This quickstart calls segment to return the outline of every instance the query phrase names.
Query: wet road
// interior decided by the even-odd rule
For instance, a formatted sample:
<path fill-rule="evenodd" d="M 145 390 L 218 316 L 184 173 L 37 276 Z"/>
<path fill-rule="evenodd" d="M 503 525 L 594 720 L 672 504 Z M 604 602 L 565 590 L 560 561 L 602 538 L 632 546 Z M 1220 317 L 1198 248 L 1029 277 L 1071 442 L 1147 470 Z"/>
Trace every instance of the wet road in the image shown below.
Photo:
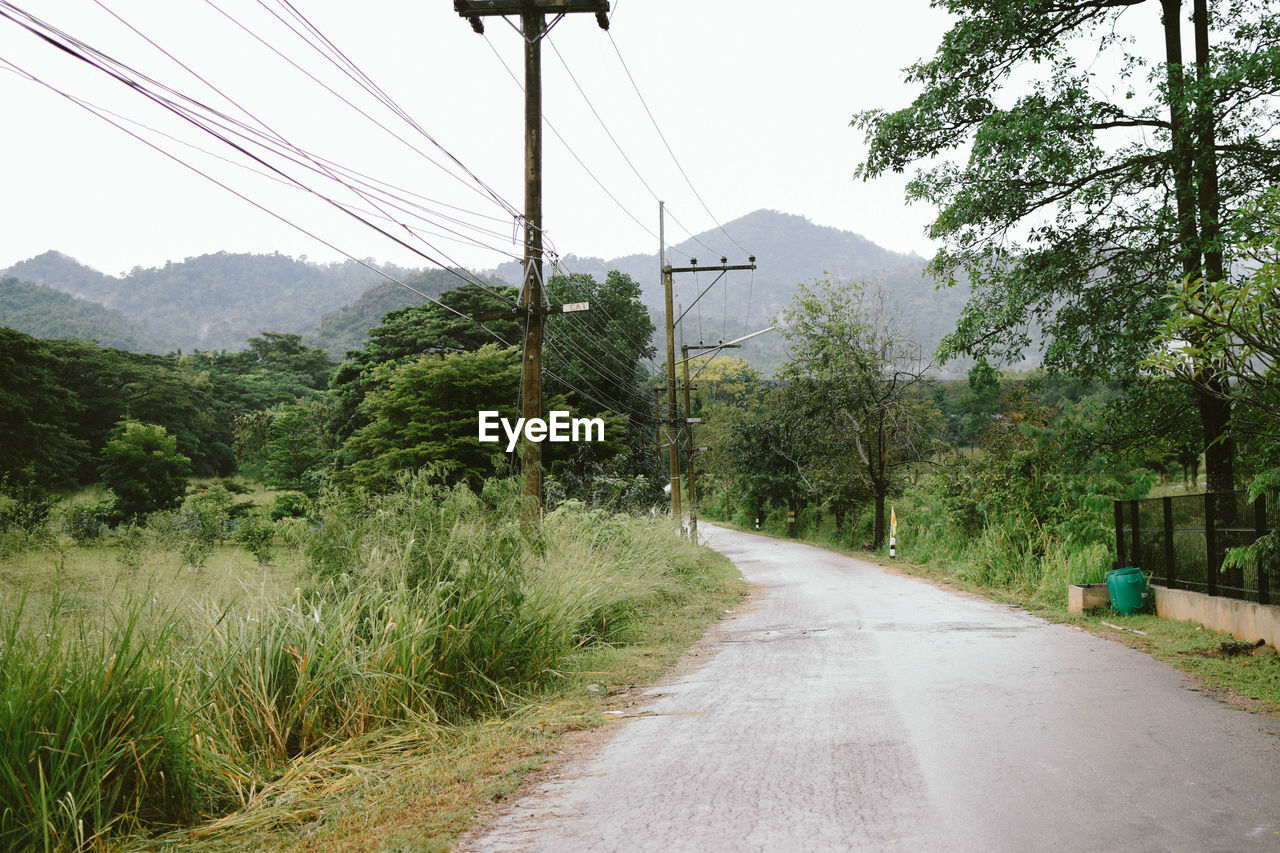
<path fill-rule="evenodd" d="M 760 604 L 723 625 L 709 663 L 653 691 L 652 715 L 628 720 L 593 758 L 567 766 L 498 818 L 487 833 L 466 845 L 469 850 L 652 851 L 1278 851 L 1280 846 L 1280 720 L 1234 711 L 1189 687 L 1182 675 L 1127 647 L 999 605 L 956 595 L 817 548 L 711 528 L 711 544 L 733 559 L 748 580 L 765 588 Z"/>

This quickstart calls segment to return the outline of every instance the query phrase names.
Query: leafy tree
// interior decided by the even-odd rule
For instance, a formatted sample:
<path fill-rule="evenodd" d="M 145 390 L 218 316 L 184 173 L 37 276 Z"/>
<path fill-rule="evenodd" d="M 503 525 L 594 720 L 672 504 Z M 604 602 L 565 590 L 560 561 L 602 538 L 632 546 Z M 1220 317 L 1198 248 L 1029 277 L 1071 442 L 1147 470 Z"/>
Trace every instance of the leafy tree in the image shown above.
<path fill-rule="evenodd" d="M 713 358 L 693 369 L 697 384 L 695 414 L 700 410 L 700 406 L 715 403 L 737 404 L 758 390 L 761 374 L 743 359 L 738 357 L 721 355 Z"/>
<path fill-rule="evenodd" d="M 873 498 L 875 505 L 874 547 L 880 547 L 885 537 L 886 498 L 897 481 L 896 468 L 920 460 L 931 448 L 928 426 L 933 414 L 922 396 L 913 392 L 928 370 L 916 344 L 908 339 L 885 307 L 881 294 L 868 296 L 862 285 L 843 285 L 825 281 L 799 287 L 791 305 L 784 313 L 783 333 L 789 343 L 791 360 L 779 377 L 792 388 L 793 402 L 789 409 L 804 418 L 807 442 L 816 449 L 809 464 L 826 474 L 821 479 L 828 490 L 848 481 L 846 475 L 853 475 Z"/>
<path fill-rule="evenodd" d="M 769 505 L 798 510 L 817 495 L 819 490 L 805 476 L 805 460 L 802 455 L 806 428 L 787 401 L 785 388 L 774 384 L 752 398 L 731 422 L 726 454 L 735 473 L 734 484 L 754 517 L 762 517 Z"/>
<path fill-rule="evenodd" d="M 478 442 L 478 411 L 485 410 L 511 411 L 519 387 L 520 357 L 516 351 L 489 344 L 476 351 L 424 356 L 404 364 L 387 364 L 375 369 L 372 379 L 377 389 L 362 403 L 362 416 L 367 422 L 342 445 L 342 466 L 334 477 L 343 484 L 356 484 L 379 490 L 391 484 L 399 471 L 434 466 L 444 470 L 450 482 L 465 482 L 477 488 L 492 472 L 505 450 L 505 445 Z"/>
<path fill-rule="evenodd" d="M 1248 211 L 1242 225 L 1252 234 L 1239 245 L 1239 254 L 1250 270 L 1236 279 L 1213 282 L 1182 282 L 1175 286 L 1170 297 L 1173 307 L 1162 333 L 1167 346 L 1151 356 L 1150 363 L 1193 384 L 1201 380 L 1197 365 L 1208 361 L 1231 380 L 1226 387 L 1201 384 L 1201 391 L 1228 394 L 1237 402 L 1238 421 L 1246 421 L 1246 431 L 1266 435 L 1270 440 L 1280 439 L 1280 292 L 1280 189 L 1274 189 Z"/>
<path fill-rule="evenodd" d="M 76 423 L 83 417 L 84 407 L 74 395 L 69 394 L 53 366 L 48 347 L 35 339 L 7 328 L 0 328 L 0 437 L 0 478 L 12 482 L 45 487 L 73 484 L 80 467 L 88 458 L 88 443 L 77 433 Z"/>
<path fill-rule="evenodd" d="M 613 270 L 602 283 L 585 274 L 552 277 L 547 289 L 559 303 L 590 302 L 590 311 L 562 316 L 547 328 L 546 360 L 550 371 L 546 388 L 547 397 L 559 394 L 572 398 L 577 411 L 595 413 L 611 409 L 624 414 L 636 410 L 644 413 L 649 405 L 643 385 L 649 374 L 642 363 L 657 353 L 653 343 L 654 326 L 647 310 L 640 300 L 641 288 L 631 277 Z"/>
<path fill-rule="evenodd" d="M 962 352 L 1013 358 L 1029 345 L 1029 327 L 1039 324 L 1050 337 L 1044 359 L 1051 368 L 1099 376 L 1123 375 L 1147 355 L 1167 312 L 1163 284 L 1174 279 L 1221 281 L 1232 260 L 1223 253 L 1222 226 L 1280 174 L 1280 148 L 1269 130 L 1275 123 L 1276 62 L 1280 60 L 1280 17 L 1275 0 L 1193 0 L 1196 56 L 1193 72 L 1182 54 L 1183 0 L 939 0 L 956 19 L 933 57 L 908 68 L 908 79 L 923 86 L 912 105 L 895 111 L 864 110 L 853 123 L 867 131 L 870 148 L 859 173 L 866 179 L 925 160 L 941 161 L 916 173 L 907 195 L 940 208 L 930 235 L 946 244 L 930 265 L 939 280 L 953 285 L 967 278 L 974 289 L 956 330 L 942 345 L 944 358 Z M 1227 428 L 1229 408 L 1221 393 L 1197 393 L 1212 489 L 1231 489 L 1233 451 Z M 1119 21 L 1137 19 L 1164 34 L 1165 54 L 1155 65 L 1134 50 Z M 1110 88 L 1072 52 L 1083 44 L 1117 60 L 1122 83 Z M 1201 386 L 1223 382 L 1208 363 L 1196 365 Z M 1028 92 L 1010 96 L 1009 82 L 1031 78 Z M 970 152 L 963 163 L 944 159 L 957 149 Z"/>
<path fill-rule="evenodd" d="M 190 460 L 178 451 L 177 442 L 162 426 L 126 419 L 118 423 L 103 452 L 100 467 L 101 481 L 117 495 L 117 512 L 126 519 L 133 519 L 160 510 L 170 509 L 180 504 L 187 487 L 187 475 L 190 469 Z"/>
<path fill-rule="evenodd" d="M 259 479 L 272 488 L 294 490 L 314 494 L 318 491 L 323 469 L 332 462 L 337 446 L 327 428 L 335 408 L 332 398 L 325 397 L 308 400 L 288 405 L 281 404 L 264 411 L 251 412 L 241 416 L 236 422 L 236 451 L 241 471 L 247 475 Z"/>
<path fill-rule="evenodd" d="M 275 530 L 272 524 L 258 515 L 254 514 L 247 516 L 240 521 L 235 533 L 235 540 L 255 557 L 260 565 L 268 565 L 274 556 L 274 542 Z"/>
<path fill-rule="evenodd" d="M 593 310 L 560 317 L 548 326 L 545 351 L 544 408 L 569 410 L 580 416 L 601 416 L 606 422 L 606 442 L 574 446 L 546 445 L 543 465 L 570 497 L 587 497 L 593 480 L 604 476 L 629 485 L 634 476 L 652 469 L 651 436 L 644 425 L 651 405 L 643 388 L 647 375 L 641 363 L 653 355 L 651 319 L 639 299 L 640 287 L 626 275 L 611 273 L 603 283 L 584 275 L 552 278 L 547 289 L 557 302 L 590 301 Z M 364 472 L 372 465 L 364 440 L 384 430 L 386 423 L 372 429 L 376 410 L 399 395 L 388 388 L 400 367 L 422 363 L 423 354 L 453 354 L 475 352 L 496 342 L 494 336 L 518 344 L 522 328 L 517 320 L 488 321 L 482 329 L 472 318 L 489 311 L 511 308 L 519 293 L 510 287 L 492 288 L 497 294 L 469 285 L 444 292 L 439 299 L 447 308 L 431 303 L 388 313 L 382 325 L 371 331 L 364 349 L 348 354 L 331 381 L 337 402 L 330 430 L 348 443 L 338 460 L 341 467 L 361 456 Z M 501 411 L 514 417 L 519 386 L 519 359 L 517 355 L 515 379 L 504 394 L 490 393 L 488 408 L 498 409 L 497 402 L 510 401 Z M 458 409 L 454 432 L 474 443 L 478 409 Z M 474 472 L 475 452 L 469 449 L 462 469 Z M 381 448 L 389 451 L 395 443 L 387 432 Z M 414 438 L 400 450 L 418 445 Z M 439 453 L 421 458 L 444 459 Z M 364 438 L 352 444 L 351 439 L 363 433 Z M 491 463 L 486 445 L 485 466 Z"/>
<path fill-rule="evenodd" d="M 418 305 L 388 313 L 379 327 L 371 330 L 364 348 L 351 354 L 339 365 L 331 379 L 331 386 L 338 402 L 330 429 L 339 440 L 345 440 L 369 421 L 361 407 L 366 397 L 380 387 L 379 383 L 391 375 L 391 371 L 377 372 L 382 367 L 393 367 L 419 359 L 423 354 L 474 351 L 496 342 L 495 336 L 509 342 L 520 341 L 521 330 L 518 322 L 509 320 L 486 323 L 487 331 L 475 323 L 473 318 L 483 312 L 510 307 L 519 296 L 514 288 L 496 288 L 497 297 L 473 284 L 442 293 L 438 301 L 447 307 L 435 304 Z"/>
<path fill-rule="evenodd" d="M 263 372 L 279 375 L 297 375 L 305 378 L 307 386 L 317 391 L 326 388 L 335 365 L 324 349 L 306 345 L 300 335 L 277 332 L 264 332 L 260 337 L 250 337 L 248 349 L 234 355 L 231 360 L 245 373 Z"/>
<path fill-rule="evenodd" d="M 180 452 L 191 460 L 193 473 L 207 475 L 229 473 L 234 467 L 229 419 L 217 399 L 215 380 L 207 374 L 190 371 L 177 357 L 136 354 L 101 348 L 90 343 L 77 341 L 48 341 L 49 365 L 64 389 L 84 408 L 74 427 L 76 437 L 87 444 L 90 456 L 77 474 L 81 483 L 91 480 L 95 469 L 92 461 L 100 455 L 117 424 L 123 417 L 163 426 L 176 440 Z"/>
<path fill-rule="evenodd" d="M 646 387 L 648 371 L 643 363 L 655 355 L 653 322 L 640 299 L 642 289 L 633 278 L 617 271 L 610 271 L 603 282 L 584 274 L 551 277 L 547 290 L 554 300 L 561 303 L 590 302 L 591 310 L 558 317 L 546 329 L 545 363 L 547 371 L 544 394 L 548 409 L 570 410 L 579 416 L 601 416 L 607 421 L 605 443 L 544 446 L 544 465 L 567 486 L 569 496 L 591 500 L 592 480 L 611 477 L 629 485 L 635 476 L 653 474 L 652 432 L 646 424 L 653 405 Z"/>
<path fill-rule="evenodd" d="M 1002 392 L 999 374 L 985 358 L 980 358 L 970 369 L 967 376 L 968 392 L 962 400 L 964 412 L 962 428 L 964 439 L 972 444 L 998 412 Z"/>

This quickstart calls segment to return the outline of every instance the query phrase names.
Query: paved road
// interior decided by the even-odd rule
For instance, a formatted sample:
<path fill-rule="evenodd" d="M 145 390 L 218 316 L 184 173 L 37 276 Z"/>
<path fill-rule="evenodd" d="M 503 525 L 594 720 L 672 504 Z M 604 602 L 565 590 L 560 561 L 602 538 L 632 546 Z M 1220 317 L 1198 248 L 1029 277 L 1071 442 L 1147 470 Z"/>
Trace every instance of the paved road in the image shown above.
<path fill-rule="evenodd" d="M 594 758 L 567 767 L 499 818 L 488 833 L 466 846 L 483 851 L 996 851 L 1280 851 L 1280 720 L 1235 711 L 1192 689 L 1181 675 L 1124 646 L 993 603 L 951 594 L 867 564 L 806 546 L 713 528 L 711 545 L 731 557 L 747 579 L 766 588 L 762 604 L 724 625 L 717 651 L 703 667 L 654 691 L 653 715 L 629 720 Z"/>

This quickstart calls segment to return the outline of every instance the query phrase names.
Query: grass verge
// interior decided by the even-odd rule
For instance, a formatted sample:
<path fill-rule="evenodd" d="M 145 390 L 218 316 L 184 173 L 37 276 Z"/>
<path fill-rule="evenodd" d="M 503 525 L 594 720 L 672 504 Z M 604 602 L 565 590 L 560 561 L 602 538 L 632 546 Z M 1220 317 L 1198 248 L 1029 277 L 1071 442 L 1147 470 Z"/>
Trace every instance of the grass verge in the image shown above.
<path fill-rule="evenodd" d="M 484 810 L 516 790 L 524 776 L 553 758 L 569 733 L 606 726 L 612 719 L 603 712 L 627 703 L 634 691 L 663 677 L 691 645 L 745 595 L 746 585 L 727 559 L 706 549 L 695 552 L 684 584 L 636 607 L 614 643 L 585 645 L 562 661 L 554 682 L 508 712 L 453 725 L 410 725 L 384 730 L 364 742 L 354 741 L 324 754 L 313 754 L 273 791 L 264 791 L 256 806 L 201 827 L 145 841 L 121 842 L 116 851 L 186 851 L 192 853 L 267 851 L 389 851 L 423 853 L 447 850 Z"/>

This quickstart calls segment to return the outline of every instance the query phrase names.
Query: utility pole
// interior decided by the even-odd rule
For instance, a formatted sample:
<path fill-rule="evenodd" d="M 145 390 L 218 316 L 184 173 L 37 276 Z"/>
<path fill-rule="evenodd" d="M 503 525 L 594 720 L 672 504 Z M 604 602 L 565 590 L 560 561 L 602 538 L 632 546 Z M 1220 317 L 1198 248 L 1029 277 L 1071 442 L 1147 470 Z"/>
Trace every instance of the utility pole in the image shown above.
<path fill-rule="evenodd" d="M 666 349 L 668 416 L 666 420 L 667 441 L 669 449 L 669 461 L 672 521 L 679 524 L 682 519 L 680 488 L 679 454 L 676 438 L 677 406 L 676 394 L 673 289 L 672 270 L 665 262 L 665 203 L 660 201 L 660 259 L 664 290 L 665 312 L 665 333 Z"/>
<path fill-rule="evenodd" d="M 552 26 L 568 13 L 595 12 L 599 27 L 608 30 L 610 4 L 605 0 L 454 0 L 455 10 L 469 21 L 477 33 L 484 33 L 483 17 L 519 15 L 525 51 L 525 238 L 522 287 L 520 307 L 524 325 L 521 386 L 522 414 L 526 421 L 542 417 L 542 355 L 544 320 L 548 312 L 543 303 L 542 154 L 542 128 L 541 41 L 548 31 L 546 15 L 555 15 Z M 542 463 L 541 442 L 524 441 L 521 454 L 524 483 L 522 494 L 526 497 L 525 521 L 535 521 L 540 517 L 542 504 Z"/>
<path fill-rule="evenodd" d="M 671 503 L 673 520 L 679 523 L 682 519 L 680 495 L 680 473 L 678 443 L 675 435 L 679 424 L 676 393 L 676 367 L 674 333 L 675 319 L 673 307 L 673 274 L 710 271 L 719 271 L 723 274 L 735 270 L 756 270 L 755 257 L 751 255 L 748 265 L 727 265 L 727 258 L 722 257 L 720 266 L 698 267 L 696 259 L 692 259 L 688 268 L 674 268 L 666 263 L 665 240 L 665 204 L 660 202 L 660 262 L 664 288 L 668 409 L 668 438 L 670 446 Z M 691 477 L 691 502 L 693 499 L 693 486 Z M 685 353 L 687 378 L 687 347 Z"/>

